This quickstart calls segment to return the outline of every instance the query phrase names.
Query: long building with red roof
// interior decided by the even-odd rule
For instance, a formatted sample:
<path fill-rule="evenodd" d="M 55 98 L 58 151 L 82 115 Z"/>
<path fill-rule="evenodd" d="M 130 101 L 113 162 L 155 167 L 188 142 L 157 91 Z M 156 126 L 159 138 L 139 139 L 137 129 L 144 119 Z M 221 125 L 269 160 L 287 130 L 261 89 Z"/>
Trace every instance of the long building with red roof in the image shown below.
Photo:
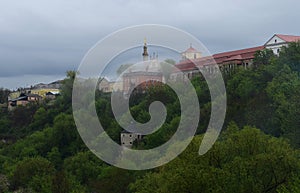
<path fill-rule="evenodd" d="M 176 69 L 177 68 L 171 76 L 171 79 L 175 79 L 182 75 L 180 75 L 179 71 L 184 73 L 186 78 L 190 78 L 200 73 L 199 72 L 198 68 L 203 68 L 211 72 L 218 69 L 216 69 L 216 63 L 219 68 L 225 71 L 230 71 L 235 68 L 240 67 L 247 68 L 253 64 L 253 60 L 256 52 L 266 49 L 271 49 L 275 55 L 278 55 L 280 51 L 283 46 L 288 46 L 288 44 L 292 42 L 296 42 L 300 41 L 300 36 L 286 35 L 278 34 L 274 34 L 264 45 L 250 48 L 218 53 L 211 56 L 202 57 L 194 59 L 184 59 L 175 65 Z M 193 49 L 193 52 L 196 52 L 195 48 L 190 47 L 189 49 Z"/>

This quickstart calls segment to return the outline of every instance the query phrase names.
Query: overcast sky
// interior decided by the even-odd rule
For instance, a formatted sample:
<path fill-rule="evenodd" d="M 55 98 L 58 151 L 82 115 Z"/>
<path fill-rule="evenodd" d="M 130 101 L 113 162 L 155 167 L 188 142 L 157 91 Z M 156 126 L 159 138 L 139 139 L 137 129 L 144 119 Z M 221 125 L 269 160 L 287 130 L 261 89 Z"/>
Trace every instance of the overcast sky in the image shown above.
<path fill-rule="evenodd" d="M 86 52 L 99 40 L 116 30 L 133 25 L 144 24 L 161 24 L 170 25 L 184 30 L 195 36 L 213 53 L 262 45 L 275 33 L 300 35 L 299 21 L 300 17 L 300 1 L 296 0 L 275 1 L 271 0 L 253 0 L 249 1 L 239 0 L 211 0 L 207 1 L 197 0 L 150 0 L 64 0 L 23 0 L 0 0 L 0 87 L 13 89 L 41 82 L 48 82 L 63 78 L 67 70 L 76 70 Z"/>

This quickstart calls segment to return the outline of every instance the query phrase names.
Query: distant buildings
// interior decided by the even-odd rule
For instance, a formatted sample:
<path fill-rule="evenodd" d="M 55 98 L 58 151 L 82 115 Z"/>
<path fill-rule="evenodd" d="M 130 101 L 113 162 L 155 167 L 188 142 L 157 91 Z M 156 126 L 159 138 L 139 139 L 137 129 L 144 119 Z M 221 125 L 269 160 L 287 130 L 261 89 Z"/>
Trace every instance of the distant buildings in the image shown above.
<path fill-rule="evenodd" d="M 39 103 L 46 99 L 51 100 L 55 99 L 57 95 L 61 94 L 60 93 L 61 81 L 57 81 L 49 84 L 38 84 L 30 88 L 25 88 L 15 92 L 10 93 L 8 97 L 8 104 L 7 106 L 10 111 L 14 109 L 15 107 L 20 106 L 25 106 L 29 104 L 30 103 Z"/>
<path fill-rule="evenodd" d="M 171 72 L 170 79 L 171 81 L 189 79 L 199 75 L 199 68 L 213 74 L 217 70 L 221 70 L 222 72 L 229 73 L 237 68 L 248 68 L 253 65 L 253 60 L 256 52 L 266 49 L 272 50 L 275 55 L 279 55 L 280 51 L 283 46 L 288 46 L 288 43 L 300 41 L 300 36 L 294 36 L 276 34 L 262 46 L 260 46 L 244 49 L 214 54 L 215 55 L 202 57 L 202 54 L 190 45 L 190 47 L 185 51 L 181 53 L 182 59 L 175 66 L 179 69 Z M 157 58 L 148 59 L 147 45 L 145 40 L 142 55 L 143 57 L 143 61 L 142 65 L 135 69 L 131 69 L 122 75 L 122 80 L 123 88 L 122 90 L 125 95 L 131 91 L 134 88 L 140 85 L 140 88 L 144 89 L 151 85 L 157 84 L 159 82 L 164 82 L 162 72 L 157 68 L 158 64 Z M 127 147 L 131 147 L 136 140 L 138 141 L 142 139 L 142 135 L 135 132 L 129 132 L 125 130 L 120 135 L 121 141 L 121 145 Z M 102 88 L 103 91 L 111 92 L 112 90 L 108 81 L 104 81 Z"/>
<path fill-rule="evenodd" d="M 175 65 L 178 70 L 173 71 L 170 75 L 170 80 L 173 81 L 180 79 L 190 79 L 195 76 L 199 75 L 199 68 L 203 69 L 212 74 L 216 70 L 220 70 L 225 73 L 229 73 L 239 67 L 248 68 L 253 65 L 253 61 L 256 52 L 266 49 L 271 49 L 277 56 L 283 46 L 288 46 L 288 43 L 300 41 L 300 36 L 285 35 L 279 34 L 274 34 L 264 45 L 250 48 L 218 53 L 211 56 L 202 56 L 202 53 L 191 46 L 188 49 L 181 53 L 182 59 Z M 131 69 L 124 73 L 120 82 L 110 82 L 104 78 L 98 88 L 104 92 L 111 92 L 117 89 L 113 89 L 113 85 L 125 94 L 129 93 L 134 88 L 138 86 L 142 89 L 144 89 L 150 86 L 164 81 L 163 75 L 161 71 L 158 67 L 159 66 L 157 56 L 149 57 L 146 40 L 144 43 L 142 56 L 143 58 L 143 62 L 139 67 Z M 217 64 L 218 68 L 214 65 Z"/>
<path fill-rule="evenodd" d="M 21 92 L 18 97 L 14 98 L 11 97 L 11 94 L 8 98 L 8 110 L 12 111 L 15 107 L 20 106 L 25 106 L 29 104 L 30 103 L 37 103 L 37 104 L 43 101 L 44 99 L 53 100 L 57 97 L 56 96 L 60 94 L 60 91 L 57 89 L 54 90 L 54 89 L 51 90 L 47 89 L 43 91 L 43 89 L 40 89 L 36 90 L 32 90 L 25 92 Z M 44 93 L 43 95 L 35 94 L 36 92 L 39 93 Z M 12 93 L 12 95 L 15 95 L 16 93 Z M 18 93 L 20 92 L 16 92 Z"/>
<path fill-rule="evenodd" d="M 203 69 L 212 74 L 215 70 L 219 70 L 215 66 L 216 63 L 221 71 L 225 72 L 229 72 L 236 68 L 240 67 L 247 68 L 253 64 L 254 54 L 258 51 L 265 49 L 263 45 L 258 47 L 250 48 L 246 49 L 238 50 L 227 52 L 220 53 L 209 56 L 199 58 L 190 60 L 184 60 L 176 64 L 176 66 L 179 70 L 179 71 L 171 73 L 171 80 L 177 80 L 183 77 L 178 76 L 183 76 L 190 79 L 195 76 L 199 74 L 199 68 Z M 178 72 L 183 72 L 183 75 L 180 73 Z"/>
<path fill-rule="evenodd" d="M 102 78 L 100 81 L 98 89 L 99 88 L 102 92 L 109 93 L 107 92 L 119 91 L 123 91 L 123 82 L 121 81 L 110 81 L 106 78 Z"/>
<path fill-rule="evenodd" d="M 233 70 L 240 67 L 247 68 L 253 65 L 253 61 L 256 52 L 266 49 L 271 49 L 275 55 L 279 55 L 280 51 L 283 46 L 287 47 L 289 43 L 294 42 L 300 41 L 300 36 L 296 36 L 276 34 L 262 46 L 255 47 L 244 49 L 226 52 L 216 54 L 209 56 L 192 59 L 181 60 L 176 66 L 179 70 L 172 73 L 170 78 L 173 80 L 177 80 L 178 78 L 183 79 L 186 77 L 190 79 L 195 76 L 199 75 L 199 68 L 203 69 L 211 73 L 212 73 L 216 70 L 219 70 L 214 67 L 214 64 L 217 64 L 219 68 L 222 72 L 229 73 Z M 179 77 L 183 74 L 180 75 L 179 71 L 183 72 L 184 77 Z"/>
<path fill-rule="evenodd" d="M 15 107 L 20 106 L 25 106 L 29 104 L 30 102 L 34 103 L 33 102 L 39 103 L 40 101 L 40 97 L 36 97 L 40 95 L 34 96 L 32 94 L 28 94 L 28 95 L 22 93 L 19 97 L 11 99 L 8 99 L 8 110 L 12 111 Z"/>
<path fill-rule="evenodd" d="M 163 75 L 161 71 L 157 55 L 152 55 L 154 56 L 149 58 L 149 57 L 147 45 L 146 40 L 144 43 L 142 56 L 144 61 L 139 64 L 132 66 L 122 74 L 121 81 L 110 81 L 106 78 L 102 78 L 100 81 L 99 86 L 99 90 L 105 92 L 120 91 L 124 93 L 124 95 L 128 94 L 132 90 L 137 87 L 143 90 L 153 85 L 159 84 L 164 81 L 163 80 Z"/>

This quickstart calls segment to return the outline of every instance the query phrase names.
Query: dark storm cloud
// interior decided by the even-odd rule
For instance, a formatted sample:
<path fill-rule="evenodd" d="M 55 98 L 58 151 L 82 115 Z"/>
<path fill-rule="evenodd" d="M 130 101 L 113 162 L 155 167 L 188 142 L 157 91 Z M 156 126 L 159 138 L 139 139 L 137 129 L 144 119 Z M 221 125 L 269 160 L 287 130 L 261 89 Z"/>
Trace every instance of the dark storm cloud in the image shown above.
<path fill-rule="evenodd" d="M 292 0 L 281 1 L 261 0 L 246 1 L 236 0 L 219 0 L 201 1 L 197 0 L 185 1 L 176 0 L 172 1 L 164 0 L 157 1 L 133 0 L 100 1 L 96 0 L 86 1 L 80 0 L 66 1 L 54 0 L 50 1 L 42 0 L 30 0 L 24 1 L 13 0 L 1 2 L 0 11 L 0 75 L 1 79 L 0 87 L 5 87 L 7 78 L 2 77 L 11 77 L 16 81 L 16 77 L 27 74 L 46 75 L 64 75 L 66 70 L 76 69 L 86 52 L 99 40 L 115 30 L 132 25 L 152 23 L 171 25 L 182 29 L 197 37 L 213 53 L 261 45 L 275 33 L 292 34 L 300 35 L 297 20 L 300 16 L 298 9 L 300 5 L 300 1 Z"/>

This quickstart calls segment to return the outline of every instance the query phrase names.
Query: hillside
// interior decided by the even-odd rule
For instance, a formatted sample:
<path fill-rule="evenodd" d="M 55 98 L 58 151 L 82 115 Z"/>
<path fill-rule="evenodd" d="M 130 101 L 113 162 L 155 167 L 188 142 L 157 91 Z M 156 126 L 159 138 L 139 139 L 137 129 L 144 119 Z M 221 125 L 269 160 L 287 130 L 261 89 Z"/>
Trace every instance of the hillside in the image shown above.
<path fill-rule="evenodd" d="M 275 56 L 267 50 L 256 53 L 255 65 L 251 70 L 239 69 L 230 74 L 224 74 L 228 101 L 226 119 L 221 137 L 210 151 L 203 156 L 198 156 L 198 149 L 210 117 L 210 101 L 209 92 L 205 81 L 199 78 L 193 80 L 193 84 L 197 92 L 201 108 L 201 118 L 196 137 L 186 150 L 177 158 L 168 164 L 153 170 L 141 171 L 129 171 L 110 166 L 91 153 L 82 141 L 77 131 L 72 114 L 71 95 L 75 72 L 69 71 L 63 83 L 61 95 L 55 100 L 54 104 L 31 105 L 24 107 L 19 107 L 10 113 L 1 108 L 0 115 L 0 137 L 5 140 L 0 141 L 0 192 L 8 193 L 13 192 L 27 192 L 60 193 L 71 192 L 75 193 L 94 192 L 118 193 L 129 192 L 145 193 L 150 192 L 173 193 L 190 192 L 300 192 L 300 157 L 299 153 L 300 143 L 300 43 L 291 43 L 288 48 L 283 48 L 279 57 Z M 147 149 L 156 147 L 165 142 L 174 134 L 180 119 L 180 107 L 175 93 L 167 86 L 151 87 L 146 93 L 137 93 L 130 98 L 130 107 L 132 115 L 137 121 L 144 122 L 149 121 L 148 107 L 150 102 L 160 98 L 166 106 L 168 114 L 166 121 L 160 130 L 144 138 L 142 142 L 134 146 L 138 149 Z M 110 137 L 119 143 L 122 129 L 114 119 L 111 109 L 109 94 L 96 91 L 96 106 L 101 123 Z M 87 97 L 92 93 L 84 93 Z"/>

